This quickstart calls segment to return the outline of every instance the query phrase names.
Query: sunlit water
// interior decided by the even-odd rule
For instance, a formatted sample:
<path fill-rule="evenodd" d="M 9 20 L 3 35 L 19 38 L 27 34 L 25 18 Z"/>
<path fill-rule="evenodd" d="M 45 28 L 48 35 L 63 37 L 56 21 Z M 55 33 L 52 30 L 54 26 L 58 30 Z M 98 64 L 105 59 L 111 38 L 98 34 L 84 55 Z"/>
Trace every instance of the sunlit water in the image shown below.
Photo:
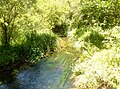
<path fill-rule="evenodd" d="M 59 52 L 54 54 L 50 57 L 45 59 L 43 59 L 35 65 L 28 68 L 24 70 L 21 70 L 15 78 L 15 80 L 10 83 L 4 84 L 4 82 L 1 86 L 0 84 L 0 89 L 70 89 L 71 85 L 72 85 L 72 81 L 70 79 L 71 71 L 71 67 L 70 67 L 72 63 L 74 58 L 72 53 L 69 52 L 65 50 L 63 50 Z"/>

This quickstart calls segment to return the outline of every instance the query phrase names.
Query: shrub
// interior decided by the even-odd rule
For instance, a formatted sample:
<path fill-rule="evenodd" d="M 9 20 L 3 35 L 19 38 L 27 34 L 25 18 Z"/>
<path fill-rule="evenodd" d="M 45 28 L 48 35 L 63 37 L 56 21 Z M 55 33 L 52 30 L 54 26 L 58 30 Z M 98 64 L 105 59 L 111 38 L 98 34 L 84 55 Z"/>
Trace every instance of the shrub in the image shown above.
<path fill-rule="evenodd" d="M 120 63 L 119 58 L 120 60 L 120 54 L 119 56 L 118 51 L 111 49 L 109 50 L 104 50 L 100 52 L 95 52 L 93 56 L 87 60 L 83 61 L 85 62 L 80 63 L 76 63 L 76 66 L 74 68 L 74 74 L 79 77 L 77 77 L 77 81 L 75 82 L 75 86 L 78 88 L 92 89 L 96 89 L 100 88 L 100 89 L 104 87 L 107 89 L 116 89 L 119 85 L 120 81 L 119 80 L 120 76 L 119 78 L 120 69 L 119 67 Z"/>
<path fill-rule="evenodd" d="M 120 24 L 120 10 L 117 8 L 120 8 L 119 0 L 109 1 L 111 0 L 93 0 L 95 1 L 91 0 L 92 1 L 88 0 L 84 1 L 85 0 L 79 0 L 79 2 L 75 1 L 76 2 L 75 6 L 74 3 L 72 6 L 71 4 L 70 13 L 68 15 L 73 19 L 70 19 L 72 23 L 73 24 L 71 24 L 73 28 L 81 28 L 81 26 L 101 26 L 102 28 L 103 29 L 110 28 Z M 72 4 L 72 2 L 70 3 Z"/>
<path fill-rule="evenodd" d="M 120 42 L 119 34 L 120 36 L 119 28 L 120 30 L 119 26 L 117 26 L 111 29 L 102 30 L 101 28 L 90 28 L 93 30 L 89 30 L 85 32 L 82 33 L 85 33 L 81 35 L 77 38 L 79 42 L 80 46 L 79 51 L 80 49 L 81 53 L 78 60 L 75 64 L 74 69 L 73 67 L 74 76 L 78 76 L 73 78 L 75 78 L 75 82 L 74 85 L 79 89 L 79 88 L 90 89 L 103 89 L 101 88 L 110 89 L 117 89 L 120 85 L 119 77 L 120 71 L 120 50 L 119 48 L 120 44 L 119 40 Z M 100 45 L 100 48 L 103 47 L 103 49 L 98 49 L 99 47 Z M 92 42 L 92 46 L 91 44 Z"/>
<path fill-rule="evenodd" d="M 54 24 L 54 27 L 52 29 L 53 33 L 54 33 L 62 37 L 62 36 L 65 37 L 67 36 L 67 32 L 68 28 L 67 28 L 66 24 L 62 23 L 63 24 Z"/>
<path fill-rule="evenodd" d="M 39 35 L 36 33 L 32 33 L 28 35 L 26 35 L 26 42 L 24 43 L 22 48 L 23 48 L 23 52 L 22 50 L 20 52 L 22 51 L 23 53 L 20 53 L 21 54 L 25 55 L 27 57 L 28 61 L 34 62 L 38 60 L 42 57 L 43 57 L 46 52 L 52 50 L 54 50 L 56 47 L 56 36 L 50 35 L 51 34 L 46 34 L 44 33 Z"/>
<path fill-rule="evenodd" d="M 87 27 L 82 27 L 78 29 L 77 29 L 75 33 L 74 32 L 75 38 L 79 39 L 78 38 L 85 34 L 85 32 L 89 31 L 91 29 Z"/>
<path fill-rule="evenodd" d="M 74 35 L 76 36 L 74 37 L 80 41 L 84 41 L 85 44 L 85 42 L 90 43 L 95 46 L 99 48 L 99 49 L 104 48 L 103 45 L 104 47 L 103 42 L 105 39 L 103 33 L 102 35 L 102 31 L 101 28 L 96 28 L 90 27 L 92 28 L 84 27 L 80 29 L 77 29 Z"/>
<path fill-rule="evenodd" d="M 8 65 L 6 64 L 13 63 L 17 60 L 18 61 L 22 61 L 20 62 L 24 61 L 33 63 L 38 61 L 44 56 L 47 51 L 54 51 L 56 47 L 56 36 L 50 34 L 46 34 L 44 33 L 39 35 L 35 33 L 30 33 L 32 34 L 27 34 L 26 37 L 26 41 L 23 41 L 23 43 L 15 44 L 6 49 L 3 49 L 5 48 L 1 46 L 0 49 L 0 62 L 1 66 Z"/>
<path fill-rule="evenodd" d="M 98 31 L 92 31 L 89 36 L 85 38 L 85 41 L 92 43 L 92 44 L 101 49 L 103 45 L 102 40 L 103 42 L 104 38 Z"/>
<path fill-rule="evenodd" d="M 68 19 L 65 17 L 66 16 L 66 10 L 65 9 L 63 9 L 63 7 L 59 7 L 55 5 L 55 7 L 52 7 L 52 10 L 51 10 L 51 16 L 49 16 L 49 20 L 52 23 L 51 26 L 53 27 L 51 29 L 53 32 L 54 33 L 60 36 L 67 36 L 67 31 L 68 31 L 68 24 L 66 20 Z M 57 8 L 56 7 L 57 7 Z M 55 9 L 56 8 L 56 9 Z"/>
<path fill-rule="evenodd" d="M 0 66 L 6 65 L 10 63 L 14 63 L 13 62 L 18 59 L 17 51 L 14 51 L 14 48 L 10 46 L 10 47 L 6 49 L 2 46 L 0 46 Z"/>
<path fill-rule="evenodd" d="M 119 37 L 120 33 L 120 26 L 116 26 L 111 29 L 108 29 L 103 32 L 102 33 L 105 38 L 105 40 L 103 42 L 106 48 L 117 47 L 119 47 L 120 43 L 120 35 Z"/>

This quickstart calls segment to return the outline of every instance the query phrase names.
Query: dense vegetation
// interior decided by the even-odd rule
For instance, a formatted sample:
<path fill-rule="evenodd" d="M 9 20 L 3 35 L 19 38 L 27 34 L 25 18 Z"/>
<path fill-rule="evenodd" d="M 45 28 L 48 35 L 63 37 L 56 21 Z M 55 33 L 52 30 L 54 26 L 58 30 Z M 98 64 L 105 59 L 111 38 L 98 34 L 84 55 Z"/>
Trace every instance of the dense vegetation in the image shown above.
<path fill-rule="evenodd" d="M 111 0 L 106 1 L 97 0 L 93 1 L 84 1 L 79 4 L 81 6 L 78 12 L 80 17 L 79 24 L 78 21 L 78 17 L 76 20 L 77 23 L 74 24 L 78 26 L 71 32 L 74 32 L 72 38 L 70 39 L 73 39 L 74 45 L 80 52 L 79 56 L 75 63 L 75 65 L 73 68 L 73 77 L 75 81 L 73 85 L 74 85 L 76 89 L 118 89 L 120 86 L 120 74 L 120 48 L 120 23 L 120 10 L 117 8 L 120 8 L 120 2 L 119 0 L 109 1 Z"/>
<path fill-rule="evenodd" d="M 73 41 L 74 46 L 79 50 L 81 54 L 77 58 L 75 64 L 73 67 L 73 71 L 74 75 L 73 77 L 76 81 L 75 80 L 74 86 L 78 89 L 102 89 L 103 87 L 107 89 L 117 89 L 120 85 L 120 75 L 119 77 L 120 71 L 120 31 L 120 0 L 60 0 L 62 1 L 56 0 L 31 0 L 33 1 L 25 0 L 27 1 L 21 0 L 1 0 L 0 3 L 0 60 L 0 65 L 4 65 L 18 61 L 25 60 L 33 63 L 40 60 L 40 58 L 44 57 L 46 52 L 55 50 L 57 37 L 66 37 L 66 36 L 70 37 L 72 43 Z"/>
<path fill-rule="evenodd" d="M 73 77 L 75 77 L 76 82 L 73 84 L 79 89 L 79 88 L 92 89 L 103 89 L 101 88 L 110 89 L 117 89 L 119 86 L 120 82 L 119 78 L 120 70 L 120 48 L 119 50 L 120 44 L 120 37 L 119 39 L 120 31 L 120 27 L 117 26 L 111 29 L 102 30 L 99 26 L 99 28 L 84 28 L 88 30 L 85 32 L 80 36 L 81 32 L 77 30 L 81 30 L 79 29 L 77 29 L 75 35 L 76 33 L 75 38 L 77 39 L 77 43 L 76 41 L 75 45 L 81 52 L 81 54 L 79 54 L 79 59 L 76 61 L 75 66 L 73 69 L 74 74 Z"/>
<path fill-rule="evenodd" d="M 33 63 L 39 60 L 44 57 L 47 52 L 54 51 L 56 47 L 56 37 L 48 27 L 41 27 L 44 26 L 44 25 L 42 21 L 42 14 L 40 14 L 40 8 L 37 8 L 38 3 L 34 0 L 32 1 L 26 0 L 28 1 L 20 0 L 4 0 L 0 1 L 0 40 L 0 66 L 2 66 L 14 63 L 15 62 L 31 62 Z"/>

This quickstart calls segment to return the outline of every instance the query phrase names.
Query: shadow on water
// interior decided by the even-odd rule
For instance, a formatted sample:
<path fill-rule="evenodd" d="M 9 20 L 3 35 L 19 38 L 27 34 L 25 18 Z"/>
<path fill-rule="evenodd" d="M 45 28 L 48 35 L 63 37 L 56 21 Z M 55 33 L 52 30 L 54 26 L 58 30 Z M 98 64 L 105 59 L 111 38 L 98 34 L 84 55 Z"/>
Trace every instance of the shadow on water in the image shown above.
<path fill-rule="evenodd" d="M 17 75 L 15 75 L 11 72 L 15 71 L 13 70 L 5 72 L 5 75 L 2 71 L 2 75 L 0 75 L 0 79 L 4 79 L 0 81 L 5 81 L 0 85 L 0 89 L 69 89 L 71 87 L 72 83 L 72 81 L 70 79 L 71 73 L 71 69 L 70 65 L 73 63 L 75 56 L 70 50 L 68 51 L 69 47 L 68 49 L 62 50 L 57 53 L 51 55 L 51 57 L 44 59 L 41 60 L 41 61 L 34 65 L 29 67 L 29 68 L 22 70 L 21 69 Z M 74 50 L 73 48 L 72 50 Z"/>
<path fill-rule="evenodd" d="M 13 71 L 13 69 L 9 70 L 4 70 L 0 71 L 0 78 L 1 84 L 0 89 L 11 89 L 7 87 L 10 86 L 7 84 L 11 84 L 10 83 L 16 80 L 16 75 L 13 74 L 14 69 Z M 16 87 L 15 89 L 17 89 Z M 2 83 L 3 83 L 3 84 L 2 85 Z M 18 87 L 18 89 L 19 89 L 19 88 Z"/>

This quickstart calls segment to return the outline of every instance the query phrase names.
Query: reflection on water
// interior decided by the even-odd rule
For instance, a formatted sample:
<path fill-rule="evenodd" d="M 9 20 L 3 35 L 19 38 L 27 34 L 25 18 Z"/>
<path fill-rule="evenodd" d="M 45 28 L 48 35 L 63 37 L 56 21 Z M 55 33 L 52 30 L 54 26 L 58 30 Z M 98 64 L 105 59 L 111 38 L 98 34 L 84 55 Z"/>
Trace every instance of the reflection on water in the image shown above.
<path fill-rule="evenodd" d="M 20 71 L 17 76 L 10 75 L 6 75 L 9 76 L 6 82 L 5 80 L 4 82 L 0 87 L 0 89 L 69 89 L 71 87 L 71 83 L 72 83 L 69 79 L 70 74 L 71 74 L 70 70 L 70 66 L 72 58 L 71 54 L 69 54 L 64 51 L 63 53 L 63 51 L 56 54 L 55 54 L 51 57 L 47 59 L 45 59 L 36 64 L 37 65 L 32 66 L 25 70 Z"/>

